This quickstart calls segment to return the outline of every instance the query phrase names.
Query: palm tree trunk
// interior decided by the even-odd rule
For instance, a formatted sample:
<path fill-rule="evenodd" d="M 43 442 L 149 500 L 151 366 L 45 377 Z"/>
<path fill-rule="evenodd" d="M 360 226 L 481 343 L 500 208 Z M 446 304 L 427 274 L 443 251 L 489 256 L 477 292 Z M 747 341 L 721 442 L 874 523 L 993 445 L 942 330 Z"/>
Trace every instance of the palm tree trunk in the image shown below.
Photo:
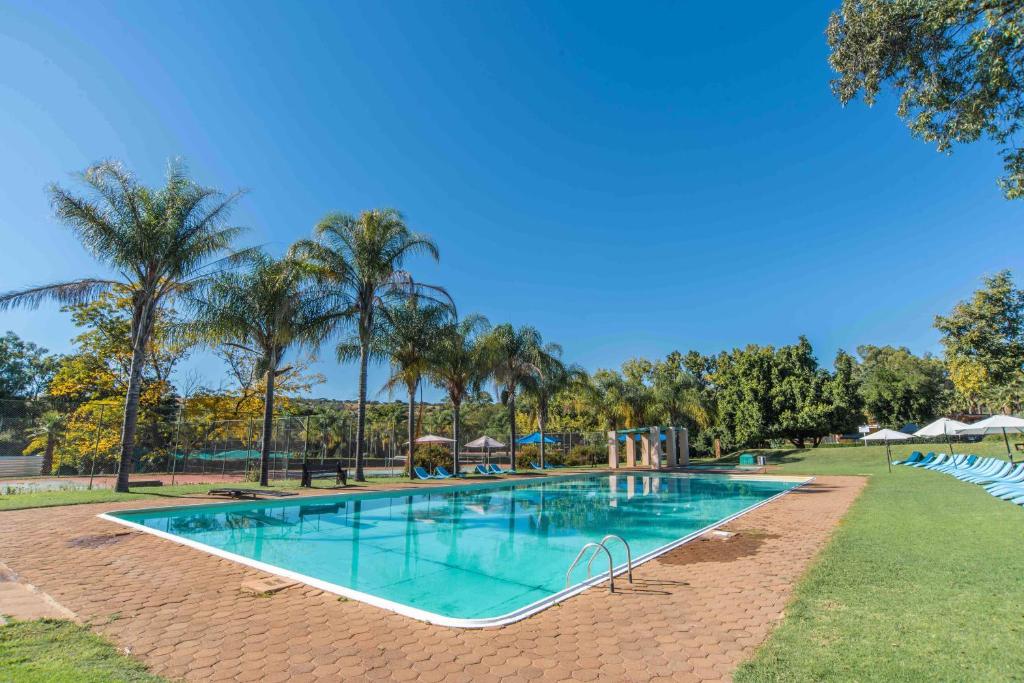
<path fill-rule="evenodd" d="M 269 485 L 269 462 L 273 425 L 273 414 L 275 375 L 274 370 L 267 370 L 262 431 L 262 437 L 260 457 L 260 486 L 265 487 Z"/>
<path fill-rule="evenodd" d="M 43 475 L 47 475 L 51 474 L 53 459 L 54 447 L 55 449 L 56 436 L 52 432 L 47 434 L 47 440 L 42 463 L 41 474 Z"/>
<path fill-rule="evenodd" d="M 129 491 L 129 476 L 132 464 L 136 429 L 137 425 L 142 369 L 145 358 L 146 341 L 141 330 L 136 333 L 137 338 L 133 351 L 123 417 L 120 450 L 120 461 L 116 483 L 115 491 L 124 493 Z"/>
<path fill-rule="evenodd" d="M 362 445 L 365 437 L 366 405 L 368 361 L 368 343 L 361 341 L 359 363 L 360 362 L 357 414 L 355 480 L 360 482 L 365 481 Z"/>
<path fill-rule="evenodd" d="M 508 396 L 510 427 L 510 434 L 511 438 L 510 449 L 510 469 L 515 469 L 516 461 L 516 442 L 515 397 L 513 392 L 509 392 Z"/>
<path fill-rule="evenodd" d="M 410 479 L 413 479 L 414 456 L 415 452 L 414 444 L 415 432 L 415 385 L 409 388 L 407 429 L 408 449 L 407 473 Z"/>
<path fill-rule="evenodd" d="M 460 402 L 453 401 L 453 437 L 454 441 L 453 448 L 453 469 L 452 474 L 458 476 L 460 469 L 459 452 L 461 437 Z"/>
<path fill-rule="evenodd" d="M 543 410 L 541 410 L 538 419 L 540 439 L 540 446 L 539 450 L 540 456 L 540 465 L 543 469 L 546 461 L 545 456 L 545 431 L 546 421 Z"/>

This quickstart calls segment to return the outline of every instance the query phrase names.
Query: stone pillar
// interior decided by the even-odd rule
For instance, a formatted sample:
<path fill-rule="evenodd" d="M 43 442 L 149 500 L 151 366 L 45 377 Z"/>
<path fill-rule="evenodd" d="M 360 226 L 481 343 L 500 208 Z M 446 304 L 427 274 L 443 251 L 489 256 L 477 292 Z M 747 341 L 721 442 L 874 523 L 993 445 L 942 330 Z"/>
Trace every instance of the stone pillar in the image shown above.
<path fill-rule="evenodd" d="M 625 446 L 626 448 L 626 467 L 635 468 L 637 463 L 636 460 L 636 442 L 633 434 L 626 434 Z"/>
<path fill-rule="evenodd" d="M 661 432 L 659 427 L 655 426 L 650 428 L 649 441 L 649 455 L 648 466 L 652 469 L 660 469 L 662 465 Z"/>
<path fill-rule="evenodd" d="M 618 444 L 616 432 L 614 430 L 607 432 L 608 458 L 608 464 L 609 468 L 616 469 L 619 467 L 618 454 Z"/>
<path fill-rule="evenodd" d="M 648 433 L 640 433 L 641 454 L 639 466 L 644 467 L 650 467 L 651 461 L 651 453 L 652 455 L 650 438 Z"/>
<path fill-rule="evenodd" d="M 689 451 L 688 428 L 681 428 L 680 433 L 680 465 L 687 467 L 689 466 Z"/>
<path fill-rule="evenodd" d="M 667 437 L 667 467 L 676 467 L 679 463 L 679 450 L 678 446 L 679 432 L 676 427 L 669 427 Z"/>

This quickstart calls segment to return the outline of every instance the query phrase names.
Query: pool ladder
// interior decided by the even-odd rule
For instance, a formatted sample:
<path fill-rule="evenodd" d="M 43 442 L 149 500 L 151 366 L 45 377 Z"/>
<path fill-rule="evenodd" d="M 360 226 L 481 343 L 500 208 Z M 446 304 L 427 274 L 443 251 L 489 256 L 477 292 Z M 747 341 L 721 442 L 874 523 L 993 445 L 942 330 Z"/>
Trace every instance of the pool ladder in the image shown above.
<path fill-rule="evenodd" d="M 614 594 L 614 568 L 612 556 L 607 547 L 608 541 L 617 540 L 625 547 L 627 556 L 627 574 L 628 582 L 632 585 L 632 558 L 630 546 L 620 535 L 608 534 L 598 542 L 589 542 L 583 546 L 567 571 L 565 589 L 570 587 L 572 572 L 588 550 L 593 548 L 593 552 L 587 563 L 587 579 L 590 579 L 592 564 L 602 549 L 607 557 L 609 569 L 609 592 Z"/>

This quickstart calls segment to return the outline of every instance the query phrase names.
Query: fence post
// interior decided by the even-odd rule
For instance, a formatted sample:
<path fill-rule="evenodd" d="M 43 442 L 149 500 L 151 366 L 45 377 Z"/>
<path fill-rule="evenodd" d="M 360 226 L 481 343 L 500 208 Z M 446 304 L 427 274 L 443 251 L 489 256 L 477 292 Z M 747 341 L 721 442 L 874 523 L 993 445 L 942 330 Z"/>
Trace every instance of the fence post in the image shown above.
<path fill-rule="evenodd" d="M 176 470 L 176 457 L 179 444 L 182 419 L 183 406 L 179 406 L 179 413 L 176 428 L 175 439 L 173 449 L 171 453 L 172 461 L 172 466 L 171 471 L 172 477 L 171 482 L 171 486 L 173 486 L 175 482 Z"/>

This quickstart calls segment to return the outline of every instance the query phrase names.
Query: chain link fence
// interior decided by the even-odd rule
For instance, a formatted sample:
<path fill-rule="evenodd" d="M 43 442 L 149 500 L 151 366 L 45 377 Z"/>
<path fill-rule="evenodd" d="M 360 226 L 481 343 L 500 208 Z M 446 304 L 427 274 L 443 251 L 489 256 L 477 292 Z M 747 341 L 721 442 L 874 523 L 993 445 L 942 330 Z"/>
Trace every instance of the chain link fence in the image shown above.
<path fill-rule="evenodd" d="M 31 401 L 0 400 L 0 477 L 39 474 L 66 477 L 94 477 L 118 474 L 124 402 L 112 400 L 80 403 L 43 399 Z M 262 433 L 262 417 L 249 416 L 224 419 L 216 414 L 196 414 L 187 405 L 172 405 L 164 408 L 143 410 L 138 422 L 131 474 L 205 475 L 253 479 L 258 471 Z M 354 471 L 356 456 L 356 411 L 345 409 L 322 413 L 274 417 L 270 440 L 270 478 L 299 478 L 304 462 L 345 467 Z M 405 472 L 408 451 L 404 419 L 383 427 L 367 423 L 363 452 L 366 476 L 398 476 Z M 606 460 L 605 436 L 600 432 L 555 432 L 545 433 L 545 460 L 555 465 L 594 466 Z M 506 468 L 511 463 L 510 434 L 486 434 L 507 445 L 491 449 L 460 448 L 459 458 L 463 471 L 472 471 L 477 464 L 495 463 Z M 451 464 L 452 446 L 448 444 L 417 445 L 416 462 L 423 465 Z M 517 444 L 517 465 L 521 470 L 540 460 L 538 437 L 533 434 L 533 443 Z M 464 429 L 461 440 L 464 445 L 485 434 Z"/>

